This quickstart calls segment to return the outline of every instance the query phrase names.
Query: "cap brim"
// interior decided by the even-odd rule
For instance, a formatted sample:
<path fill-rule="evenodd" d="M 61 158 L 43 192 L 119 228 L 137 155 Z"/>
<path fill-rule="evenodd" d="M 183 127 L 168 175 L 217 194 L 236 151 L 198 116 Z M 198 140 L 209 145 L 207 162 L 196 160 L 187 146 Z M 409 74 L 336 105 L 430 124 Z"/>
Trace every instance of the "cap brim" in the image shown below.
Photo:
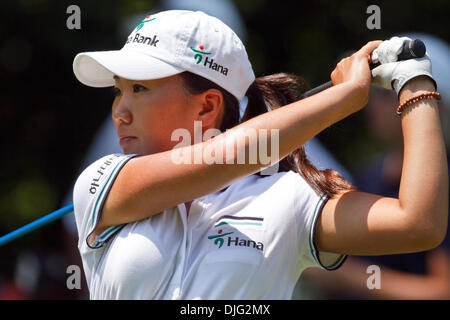
<path fill-rule="evenodd" d="M 116 50 L 114 51 L 100 51 L 79 53 L 75 58 L 73 64 L 74 74 L 81 83 L 93 87 L 108 87 L 115 85 L 114 75 L 124 78 L 134 80 L 147 80 L 163 78 L 186 71 L 154 57 L 142 53 L 126 50 Z"/>

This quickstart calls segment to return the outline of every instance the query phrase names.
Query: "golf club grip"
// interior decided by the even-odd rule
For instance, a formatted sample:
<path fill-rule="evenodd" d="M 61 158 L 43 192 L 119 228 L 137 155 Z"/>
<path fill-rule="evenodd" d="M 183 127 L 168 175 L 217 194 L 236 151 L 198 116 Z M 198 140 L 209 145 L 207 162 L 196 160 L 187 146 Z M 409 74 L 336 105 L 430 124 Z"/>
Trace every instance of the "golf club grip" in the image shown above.
<path fill-rule="evenodd" d="M 404 41 L 402 49 L 398 56 L 398 61 L 408 60 L 409 59 L 420 58 L 425 56 L 426 50 L 424 43 L 419 39 L 408 41 Z M 318 93 L 329 88 L 333 86 L 332 80 L 327 82 L 312 89 L 308 91 L 299 96 L 298 100 L 300 100 Z M 369 66 L 371 70 L 381 64 L 378 63 L 370 63 Z"/>

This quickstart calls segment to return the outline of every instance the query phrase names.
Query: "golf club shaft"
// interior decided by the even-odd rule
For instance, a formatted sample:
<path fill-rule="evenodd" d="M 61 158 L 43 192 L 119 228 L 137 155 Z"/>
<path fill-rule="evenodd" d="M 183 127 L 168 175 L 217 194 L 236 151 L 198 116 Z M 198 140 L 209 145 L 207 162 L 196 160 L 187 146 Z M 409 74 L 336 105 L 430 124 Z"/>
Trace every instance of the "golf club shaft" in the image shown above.
<path fill-rule="evenodd" d="M 63 216 L 69 213 L 73 212 L 73 204 L 70 204 L 36 220 L 12 232 L 0 237 L 0 246 L 4 245 L 20 237 L 41 227 L 61 218 Z"/>

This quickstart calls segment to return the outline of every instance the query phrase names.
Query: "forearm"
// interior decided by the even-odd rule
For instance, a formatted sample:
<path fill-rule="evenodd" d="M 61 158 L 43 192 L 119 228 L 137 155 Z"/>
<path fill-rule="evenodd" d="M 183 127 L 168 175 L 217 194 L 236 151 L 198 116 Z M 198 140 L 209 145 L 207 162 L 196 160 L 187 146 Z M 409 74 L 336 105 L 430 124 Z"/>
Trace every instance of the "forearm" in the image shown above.
<path fill-rule="evenodd" d="M 281 159 L 330 125 L 344 118 L 361 107 L 361 90 L 351 83 L 343 83 L 302 101 L 299 101 L 251 119 L 222 134 L 205 142 L 185 147 L 181 150 L 173 150 L 132 159 L 120 172 L 111 190 L 104 208 L 101 221 L 106 225 L 110 225 L 135 221 L 149 217 L 177 204 L 186 202 L 212 192 L 217 191 L 243 177 L 256 172 L 267 165 L 262 163 L 259 158 L 259 145 L 257 137 L 246 139 L 244 144 L 239 144 L 241 134 L 247 130 L 257 132 L 262 129 L 266 129 L 268 133 L 267 146 L 272 145 L 270 130 L 279 130 L 279 142 L 278 154 L 270 156 Z M 190 161 L 203 154 L 206 148 L 214 150 L 223 149 L 223 158 L 221 162 L 205 163 L 204 158 L 198 163 L 173 163 L 173 151 L 191 155 Z M 248 161 L 249 150 L 257 150 L 258 160 L 255 164 Z M 247 159 L 243 164 L 238 162 L 239 154 L 245 154 Z M 226 146 L 235 146 L 230 153 Z"/>
<path fill-rule="evenodd" d="M 420 236 L 420 231 L 425 231 L 431 242 L 439 242 L 435 235 L 444 236 L 447 224 L 448 214 L 448 178 L 446 153 L 439 113 L 438 102 L 434 99 L 427 99 L 416 103 L 402 113 L 402 127 L 404 139 L 404 156 L 403 167 L 399 192 L 399 202 L 409 222 L 418 228 L 417 235 Z M 400 103 L 423 92 L 436 90 L 433 85 L 425 76 L 408 82 L 400 93 Z M 410 237 L 414 238 L 416 234 L 412 233 Z"/>
<path fill-rule="evenodd" d="M 255 131 L 262 129 L 279 130 L 279 155 L 280 159 L 288 154 L 328 127 L 341 120 L 363 107 L 360 96 L 365 94 L 356 85 L 349 83 L 344 83 L 332 87 L 318 94 L 303 100 L 298 101 L 261 115 L 239 125 L 234 129 L 249 129 Z M 257 140 L 250 143 L 257 143 Z M 231 139 L 236 139 L 236 137 L 231 137 Z M 226 140 L 230 138 L 225 136 Z"/>
<path fill-rule="evenodd" d="M 313 268 L 307 270 L 305 274 L 313 279 L 322 289 L 338 293 L 349 292 L 353 295 L 356 295 L 363 299 L 445 299 L 449 296 L 448 279 L 448 272 L 437 272 L 433 270 L 427 270 L 426 274 L 419 274 L 397 271 L 386 266 L 380 265 L 376 265 L 380 268 L 379 279 L 379 283 L 380 287 L 369 288 L 369 284 L 374 284 L 373 274 L 367 272 L 369 265 L 374 264 L 366 260 L 353 257 L 349 257 L 345 263 L 338 269 L 331 272 Z M 444 262 L 443 267 L 448 267 Z"/>

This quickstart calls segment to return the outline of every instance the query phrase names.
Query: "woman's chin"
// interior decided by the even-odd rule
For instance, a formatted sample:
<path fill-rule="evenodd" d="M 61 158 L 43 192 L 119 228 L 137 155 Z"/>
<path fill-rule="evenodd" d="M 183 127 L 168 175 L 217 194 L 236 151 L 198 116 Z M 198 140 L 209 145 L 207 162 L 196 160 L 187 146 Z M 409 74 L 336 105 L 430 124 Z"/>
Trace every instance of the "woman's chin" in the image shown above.
<path fill-rule="evenodd" d="M 139 148 L 135 148 L 127 146 L 128 147 L 122 147 L 123 154 L 127 155 L 132 154 L 142 154 L 137 149 Z"/>

